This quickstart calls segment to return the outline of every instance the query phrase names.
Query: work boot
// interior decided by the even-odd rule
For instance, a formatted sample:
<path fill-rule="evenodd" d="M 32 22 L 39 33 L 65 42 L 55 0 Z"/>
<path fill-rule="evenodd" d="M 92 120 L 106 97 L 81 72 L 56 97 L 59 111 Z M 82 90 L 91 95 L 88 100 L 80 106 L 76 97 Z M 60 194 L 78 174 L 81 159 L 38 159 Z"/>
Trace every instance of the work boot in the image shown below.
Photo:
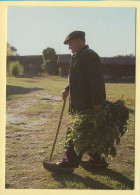
<path fill-rule="evenodd" d="M 81 166 L 87 168 L 91 169 L 94 168 L 107 168 L 109 164 L 105 159 L 106 158 L 101 157 L 97 155 L 96 157 L 95 155 L 93 159 L 91 156 L 88 157 L 88 161 L 81 161 Z"/>
<path fill-rule="evenodd" d="M 53 163 L 45 161 L 43 163 L 43 167 L 47 170 L 51 172 L 58 173 L 72 173 L 74 171 L 74 167 L 67 166 L 69 165 L 66 163 L 65 164 L 61 162 Z"/>
<path fill-rule="evenodd" d="M 107 168 L 109 164 L 108 161 L 104 160 L 106 159 L 102 157 L 103 158 L 97 159 L 90 159 L 90 157 L 88 162 L 90 163 L 90 166 L 94 168 L 94 167 L 97 168 Z"/>

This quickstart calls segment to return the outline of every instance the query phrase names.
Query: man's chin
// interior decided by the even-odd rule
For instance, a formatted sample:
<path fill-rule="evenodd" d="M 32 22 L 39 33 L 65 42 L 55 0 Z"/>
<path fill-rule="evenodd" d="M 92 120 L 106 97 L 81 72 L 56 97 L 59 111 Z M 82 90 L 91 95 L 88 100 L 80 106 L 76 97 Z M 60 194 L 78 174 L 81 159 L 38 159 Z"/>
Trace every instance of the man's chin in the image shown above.
<path fill-rule="evenodd" d="M 71 53 L 73 54 L 77 53 L 71 50 Z"/>

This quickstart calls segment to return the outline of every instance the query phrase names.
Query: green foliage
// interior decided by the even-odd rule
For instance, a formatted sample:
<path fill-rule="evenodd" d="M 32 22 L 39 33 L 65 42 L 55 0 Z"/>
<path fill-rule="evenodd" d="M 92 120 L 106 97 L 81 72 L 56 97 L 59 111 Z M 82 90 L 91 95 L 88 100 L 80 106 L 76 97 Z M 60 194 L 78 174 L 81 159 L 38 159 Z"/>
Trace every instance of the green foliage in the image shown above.
<path fill-rule="evenodd" d="M 57 62 L 57 56 L 55 50 L 52 48 L 48 48 L 44 50 L 43 51 L 43 62 L 42 67 L 41 65 L 43 71 L 46 72 L 51 75 L 58 75 L 59 73 L 59 68 Z"/>
<path fill-rule="evenodd" d="M 127 129 L 126 127 L 128 118 L 129 118 L 129 111 L 124 104 L 123 100 L 119 100 L 115 102 L 106 101 L 106 105 L 105 106 L 102 110 L 97 112 L 95 111 L 89 110 L 81 112 L 75 114 L 70 124 L 70 130 L 68 133 L 66 147 L 67 145 L 68 147 L 70 139 L 74 144 L 75 151 L 78 155 L 81 151 L 84 153 L 89 153 L 93 154 L 97 152 L 101 155 L 108 157 L 108 155 L 112 155 L 114 158 L 116 155 L 116 149 L 115 145 L 120 143 L 120 139 L 122 135 L 123 136 Z"/>
<path fill-rule="evenodd" d="M 7 44 L 7 56 L 15 56 L 20 55 L 17 53 L 17 49 L 9 44 L 8 42 Z"/>
<path fill-rule="evenodd" d="M 18 76 L 23 75 L 24 70 L 23 66 L 18 62 L 20 61 L 11 61 L 9 64 L 9 70 L 10 76 Z"/>

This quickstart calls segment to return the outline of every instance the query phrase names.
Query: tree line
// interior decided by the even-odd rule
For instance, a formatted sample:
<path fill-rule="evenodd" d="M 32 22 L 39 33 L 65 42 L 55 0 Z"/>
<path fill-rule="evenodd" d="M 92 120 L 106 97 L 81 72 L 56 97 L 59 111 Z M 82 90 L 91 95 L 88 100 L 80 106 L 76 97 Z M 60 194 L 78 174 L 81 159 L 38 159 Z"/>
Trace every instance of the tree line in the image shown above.
<path fill-rule="evenodd" d="M 54 49 L 49 47 L 45 49 L 44 49 L 42 53 L 43 63 L 41 66 L 42 72 L 46 73 L 50 75 L 58 75 L 59 73 L 59 67 L 57 63 L 57 55 Z M 17 49 L 8 43 L 7 44 L 7 56 L 19 56 L 18 52 L 17 54 Z M 11 69 L 14 69 L 14 73 L 15 72 L 17 73 L 18 72 L 19 62 L 16 61 L 14 64 L 15 64 L 14 66 L 12 61 L 12 67 L 15 67 Z M 16 71 L 15 71 L 16 68 L 18 70 Z"/>
<path fill-rule="evenodd" d="M 59 75 L 59 67 L 57 63 L 57 55 L 55 51 L 55 49 L 49 47 L 45 49 L 44 49 L 42 53 L 43 63 L 41 66 L 42 72 L 45 73 L 49 74 L 50 75 Z M 17 53 L 17 49 L 8 43 L 7 44 L 7 56 L 18 56 L 19 54 Z M 125 58 L 130 57 L 130 58 L 134 57 L 134 54 L 132 53 L 128 55 L 117 55 L 113 57 L 118 57 Z M 14 71 L 16 68 L 17 70 L 19 66 L 20 66 L 18 62 L 16 62 L 14 66 L 12 63 L 12 67 L 14 67 Z M 15 71 L 15 72 L 19 72 L 17 71 L 19 70 Z M 23 70 L 22 71 L 23 73 Z"/>

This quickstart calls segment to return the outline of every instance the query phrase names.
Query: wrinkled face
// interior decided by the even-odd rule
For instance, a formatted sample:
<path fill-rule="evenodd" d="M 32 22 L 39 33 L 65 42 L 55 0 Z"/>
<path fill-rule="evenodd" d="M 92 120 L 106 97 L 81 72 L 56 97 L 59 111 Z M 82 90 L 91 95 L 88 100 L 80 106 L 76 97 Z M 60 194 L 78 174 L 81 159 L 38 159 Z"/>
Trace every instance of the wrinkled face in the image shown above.
<path fill-rule="evenodd" d="M 79 39 L 75 39 L 71 40 L 68 42 L 69 48 L 73 54 L 77 53 L 79 49 Z"/>

